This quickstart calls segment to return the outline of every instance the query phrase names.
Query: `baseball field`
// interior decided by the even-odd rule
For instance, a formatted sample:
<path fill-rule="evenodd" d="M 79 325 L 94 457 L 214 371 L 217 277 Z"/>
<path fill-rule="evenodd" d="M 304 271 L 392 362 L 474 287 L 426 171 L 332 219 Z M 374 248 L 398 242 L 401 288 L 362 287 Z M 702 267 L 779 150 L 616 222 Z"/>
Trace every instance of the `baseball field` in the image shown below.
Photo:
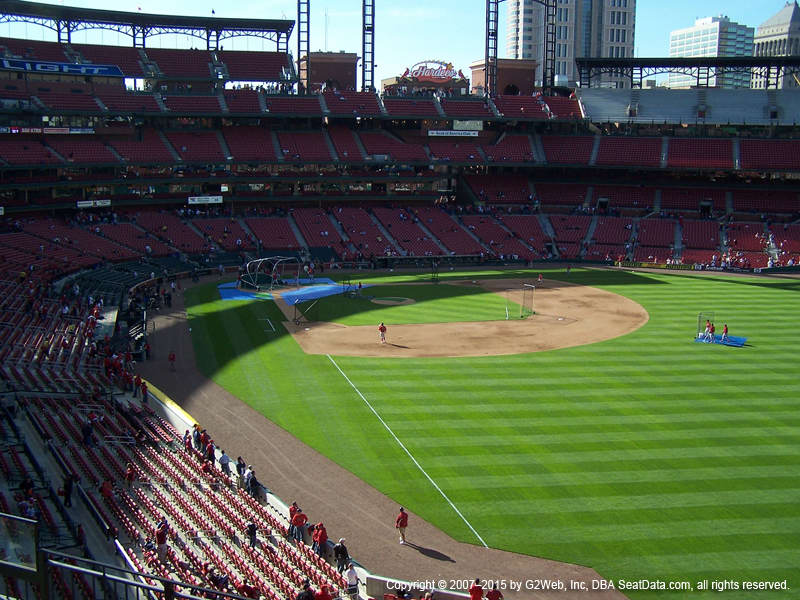
<path fill-rule="evenodd" d="M 534 281 L 537 273 L 516 271 L 446 273 L 438 284 L 427 283 L 427 275 L 365 275 L 362 297 L 332 296 L 304 306 L 312 323 L 290 324 L 286 308 L 271 300 L 222 301 L 213 282 L 186 291 L 186 305 L 198 367 L 204 374 L 310 446 L 460 541 L 592 567 L 609 580 L 689 582 L 692 592 L 656 593 L 657 597 L 712 597 L 714 581 L 735 581 L 740 589 L 724 593 L 724 598 L 800 598 L 800 380 L 797 374 L 797 315 L 800 308 L 800 279 L 574 269 L 571 273 L 544 270 L 545 284 L 535 291 L 535 316 L 519 320 L 520 284 Z M 698 314 L 714 310 L 718 332 L 726 322 L 732 334 L 749 338 L 743 349 L 693 342 Z M 787 585 L 789 590 L 751 592 L 747 583 Z M 379 344 L 375 327 L 385 321 L 388 345 Z M 654 591 L 622 590 L 630 598 L 654 597 Z"/>

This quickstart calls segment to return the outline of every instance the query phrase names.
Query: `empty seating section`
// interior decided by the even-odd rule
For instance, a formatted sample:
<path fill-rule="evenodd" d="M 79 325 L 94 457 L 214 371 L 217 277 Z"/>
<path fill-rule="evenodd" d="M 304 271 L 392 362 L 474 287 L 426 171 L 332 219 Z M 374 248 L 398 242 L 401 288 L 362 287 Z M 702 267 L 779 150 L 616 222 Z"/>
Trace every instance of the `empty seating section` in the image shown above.
<path fill-rule="evenodd" d="M 570 98 L 558 96 L 547 96 L 542 98 L 549 110 L 552 116 L 559 119 L 578 119 L 582 117 L 579 103 L 576 98 Z"/>
<path fill-rule="evenodd" d="M 768 244 L 768 237 L 762 223 L 729 223 L 726 229 L 727 241 L 727 245 L 730 250 L 751 251 L 758 252 L 763 251 Z"/>
<path fill-rule="evenodd" d="M 511 257 L 515 256 L 527 260 L 532 260 L 536 258 L 537 254 L 524 245 L 515 235 L 502 227 L 490 215 L 463 215 L 462 220 L 463 224 L 475 235 L 497 256 Z"/>
<path fill-rule="evenodd" d="M 6 162 L 13 165 L 31 165 L 64 164 L 44 146 L 43 140 L 39 139 L 21 139 L 14 137 L 9 138 L 8 136 L 0 138 L 0 158 Z"/>
<path fill-rule="evenodd" d="M 377 207 L 373 209 L 373 213 L 399 246 L 407 255 L 418 256 L 430 256 L 443 254 L 441 249 L 415 222 L 416 217 L 402 209 Z"/>
<path fill-rule="evenodd" d="M 139 137 L 107 137 L 108 144 L 114 148 L 118 154 L 131 163 L 154 164 L 175 162 L 171 153 L 157 132 L 151 129 L 143 129 Z"/>
<path fill-rule="evenodd" d="M 264 249 L 289 250 L 296 250 L 300 248 L 300 244 L 297 239 L 295 234 L 291 227 L 287 218 L 283 217 L 269 217 L 267 218 L 249 218 L 245 220 L 248 227 L 258 239 Z"/>
<path fill-rule="evenodd" d="M 100 258 L 70 247 L 58 244 L 54 241 L 24 232 L 0 234 L 0 245 L 4 246 L 3 255 L 8 257 L 8 261 L 16 265 L 21 265 L 25 270 L 31 264 L 35 264 L 37 277 L 47 280 L 63 273 L 69 273 L 98 264 L 102 262 Z"/>
<path fill-rule="evenodd" d="M 638 234 L 637 238 L 640 245 L 651 247 L 666 247 L 671 248 L 675 242 L 675 221 L 671 219 L 641 219 L 639 222 Z"/>
<path fill-rule="evenodd" d="M 450 117 L 463 118 L 491 118 L 495 116 L 484 100 L 454 100 L 445 98 L 441 100 L 442 107 L 446 115 Z"/>
<path fill-rule="evenodd" d="M 579 206 L 584 204 L 587 193 L 587 186 L 579 184 L 553 184 L 537 183 L 535 186 L 536 197 L 538 198 L 541 205 L 556 205 Z"/>
<path fill-rule="evenodd" d="M 531 202 L 531 192 L 526 175 L 504 175 L 500 176 L 484 175 L 466 175 L 464 179 L 479 201 L 491 204 L 523 204 Z"/>
<path fill-rule="evenodd" d="M 780 169 L 795 170 L 800 169 L 800 140 L 757 140 L 753 139 L 747 140 L 743 139 L 739 142 L 741 167 L 745 169 L 753 169 L 776 170 Z"/>
<path fill-rule="evenodd" d="M 734 190 L 732 193 L 734 212 L 780 213 L 787 213 L 792 214 L 800 212 L 800 196 L 795 192 L 790 191 L 768 190 Z"/>
<path fill-rule="evenodd" d="M 699 188 L 662 188 L 661 209 L 673 209 L 685 211 L 699 211 L 701 203 L 706 204 L 710 204 L 714 210 L 725 210 L 725 194 L 722 190 Z"/>
<path fill-rule="evenodd" d="M 355 160 L 363 160 L 362 154 L 355 137 L 355 132 L 346 127 L 331 127 L 328 132 L 337 154 L 340 161 Z"/>
<path fill-rule="evenodd" d="M 316 161 L 331 162 L 332 158 L 322 132 L 278 132 L 278 136 L 280 148 L 285 159 L 294 159 L 306 161 Z"/>
<path fill-rule="evenodd" d="M 633 208 L 647 210 L 651 209 L 654 205 L 655 199 L 655 189 L 636 186 L 594 186 L 593 198 L 598 202 L 602 199 L 607 199 L 609 207 L 615 207 Z"/>
<path fill-rule="evenodd" d="M 277 160 L 271 134 L 269 130 L 256 126 L 244 126 L 223 127 L 222 133 L 229 150 L 236 161 L 268 162 L 273 162 Z"/>
<path fill-rule="evenodd" d="M 217 51 L 217 58 L 225 64 L 230 78 L 235 81 L 271 82 L 280 80 L 285 71 L 289 71 L 289 57 L 286 53 L 274 52 L 250 51 Z"/>
<path fill-rule="evenodd" d="M 16 82 L 12 80 L 7 80 L 7 81 L 0 83 L 0 99 L 29 100 L 30 96 L 25 82 L 23 81 Z"/>
<path fill-rule="evenodd" d="M 317 208 L 297 208 L 292 211 L 292 215 L 301 233 L 309 247 L 329 247 L 340 256 L 344 257 L 348 247 L 324 210 Z"/>
<path fill-rule="evenodd" d="M 131 78 L 139 78 L 145 76 L 141 64 L 141 57 L 137 48 L 129 47 L 107 45 L 81 44 L 71 44 L 71 47 L 78 52 L 85 59 L 92 64 L 114 65 L 118 66 L 126 77 Z"/>
<path fill-rule="evenodd" d="M 774 244 L 780 251 L 794 253 L 800 252 L 800 224 L 788 225 L 776 225 L 774 224 L 770 226 L 770 231 L 774 237 Z"/>
<path fill-rule="evenodd" d="M 95 85 L 94 90 L 95 94 L 110 112 L 136 112 L 159 113 L 163 112 L 152 93 L 136 92 L 130 92 L 120 86 L 103 86 Z"/>
<path fill-rule="evenodd" d="M 441 139 L 431 138 L 427 143 L 431 153 L 431 157 L 435 159 L 456 162 L 483 162 L 483 158 L 477 144 L 464 139 L 460 139 L 452 141 Z"/>
<path fill-rule="evenodd" d="M 341 207 L 333 210 L 332 214 L 338 220 L 351 243 L 365 256 L 397 255 L 397 251 L 378 228 L 364 209 L 351 207 Z"/>
<path fill-rule="evenodd" d="M 493 162 L 533 162 L 533 157 L 530 139 L 527 135 L 519 135 L 507 134 L 495 144 L 491 145 L 483 145 L 482 148 L 488 161 Z"/>
<path fill-rule="evenodd" d="M 719 266 L 720 263 L 720 253 L 718 250 L 689 248 L 683 248 L 680 259 L 682 264 L 711 264 L 712 262 Z"/>
<path fill-rule="evenodd" d="M 341 91 L 325 91 L 323 95 L 326 105 L 331 114 L 336 115 L 361 116 L 379 116 L 381 113 L 376 94 L 369 92 Z"/>
<path fill-rule="evenodd" d="M 548 116 L 544 109 L 542 102 L 537 98 L 530 96 L 506 96 L 500 95 L 493 100 L 496 107 L 501 115 L 506 118 L 545 120 Z"/>
<path fill-rule="evenodd" d="M 132 248 L 145 256 L 167 256 L 175 252 L 171 248 L 149 233 L 140 229 L 134 225 L 129 223 L 120 223 L 116 224 L 105 224 L 97 225 L 102 235 L 121 244 Z"/>
<path fill-rule="evenodd" d="M 624 260 L 627 255 L 627 251 L 624 245 L 618 244 L 594 244 L 587 247 L 583 259 L 591 261 L 611 261 Z"/>
<path fill-rule="evenodd" d="M 24 225 L 25 231 L 40 237 L 48 241 L 64 247 L 110 261 L 119 261 L 137 258 L 137 254 L 128 248 L 75 226 L 69 226 L 58 220 L 52 219 L 31 221 Z"/>
<path fill-rule="evenodd" d="M 184 253 L 195 254 L 207 251 L 207 245 L 202 237 L 175 215 L 165 212 L 140 212 L 136 217 L 137 224 L 153 233 L 173 247 Z"/>
<path fill-rule="evenodd" d="M 118 163 L 120 162 L 102 141 L 88 137 L 72 136 L 46 136 L 46 143 L 62 156 L 69 163 Z"/>
<path fill-rule="evenodd" d="M 601 137 L 596 161 L 596 165 L 625 166 L 642 166 L 659 167 L 661 163 L 662 138 L 608 137 Z"/>
<path fill-rule="evenodd" d="M 211 57 L 208 51 L 196 50 L 162 49 L 146 48 L 145 52 L 149 60 L 156 63 L 160 71 L 165 75 L 186 78 L 210 79 L 212 74 L 210 65 Z"/>
<path fill-rule="evenodd" d="M 227 251 L 231 251 L 250 250 L 256 248 L 250 236 L 246 233 L 237 220 L 228 218 L 210 218 L 208 219 L 195 219 L 191 222 L 198 230 L 212 240 L 217 246 L 222 248 Z"/>
<path fill-rule="evenodd" d="M 81 84 L 75 84 L 55 82 L 28 82 L 28 92 L 49 108 L 70 111 L 85 111 L 98 112 L 100 108 L 88 87 Z"/>
<path fill-rule="evenodd" d="M 428 160 L 427 156 L 422 146 L 414 144 L 406 144 L 384 132 L 379 131 L 377 132 L 360 132 L 359 136 L 366 150 L 368 155 L 389 155 L 395 160 L 402 160 L 424 162 Z"/>
<path fill-rule="evenodd" d="M 218 96 L 202 96 L 198 95 L 186 96 L 173 96 L 165 95 L 163 98 L 164 103 L 169 111 L 182 114 L 218 114 L 222 111 Z"/>
<path fill-rule="evenodd" d="M 319 96 L 313 95 L 311 96 L 266 96 L 266 104 L 268 112 L 276 114 L 322 116 L 322 107 L 319 100 Z"/>
<path fill-rule="evenodd" d="M 592 238 L 597 244 L 623 245 L 631 239 L 633 231 L 632 228 L 633 221 L 629 218 L 600 216 L 598 219 Z"/>
<path fill-rule="evenodd" d="M 439 208 L 433 207 L 422 207 L 415 210 L 416 214 L 420 221 L 432 234 L 436 236 L 451 253 L 457 255 L 477 255 L 484 251 L 483 247 L 471 236 L 449 215 Z"/>
<path fill-rule="evenodd" d="M 586 117 L 593 122 L 626 122 L 631 119 L 628 112 L 631 97 L 630 90 L 603 89 L 598 87 L 578 89 L 578 93 L 586 113 Z"/>
<path fill-rule="evenodd" d="M 191 162 L 195 161 L 220 162 L 224 162 L 226 158 L 223 153 L 216 135 L 215 131 L 175 131 L 166 133 L 167 138 L 182 160 Z"/>
<path fill-rule="evenodd" d="M 731 139 L 697 139 L 671 138 L 669 142 L 668 157 L 668 166 L 673 167 L 700 168 L 720 168 L 729 169 L 733 168 L 733 148 Z"/>
<path fill-rule="evenodd" d="M 557 215 L 550 215 L 550 221 L 555 233 L 555 240 L 560 248 L 562 243 L 577 244 L 582 243 L 585 238 L 593 217 L 582 215 L 573 216 Z M 574 258 L 573 255 L 568 258 Z"/>
<path fill-rule="evenodd" d="M 682 234 L 682 243 L 685 248 L 704 249 L 718 249 L 719 245 L 719 224 L 715 221 L 705 221 L 685 220 L 681 222 Z"/>
<path fill-rule="evenodd" d="M 667 260 L 673 258 L 673 253 L 671 249 L 662 247 L 650 246 L 638 246 L 634 251 L 634 261 L 641 262 L 659 263 L 661 264 L 666 263 Z"/>
<path fill-rule="evenodd" d="M 225 103 L 230 113 L 245 114 L 258 114 L 263 112 L 259 101 L 259 94 L 256 90 L 242 89 L 235 90 L 225 90 L 223 94 Z"/>
<path fill-rule="evenodd" d="M 594 138 L 590 136 L 542 136 L 541 140 L 545 153 L 546 158 L 549 163 L 566 164 L 577 164 L 588 165 L 592 152 L 594 142 Z"/>
<path fill-rule="evenodd" d="M 545 245 L 550 241 L 549 237 L 544 232 L 536 215 L 498 215 L 498 220 L 501 222 L 528 245 L 541 253 L 544 249 Z"/>
<path fill-rule="evenodd" d="M 4 50 L 3 55 L 10 57 L 12 56 L 21 58 L 34 59 L 42 61 L 62 62 L 73 62 L 64 54 L 64 48 L 60 43 L 39 41 L 27 39 L 7 38 L 4 37 L 0 39 L 0 50 Z"/>
<path fill-rule="evenodd" d="M 427 98 L 405 98 L 383 97 L 383 103 L 389 115 L 400 117 L 408 116 L 421 117 L 440 117 L 434 100 Z"/>

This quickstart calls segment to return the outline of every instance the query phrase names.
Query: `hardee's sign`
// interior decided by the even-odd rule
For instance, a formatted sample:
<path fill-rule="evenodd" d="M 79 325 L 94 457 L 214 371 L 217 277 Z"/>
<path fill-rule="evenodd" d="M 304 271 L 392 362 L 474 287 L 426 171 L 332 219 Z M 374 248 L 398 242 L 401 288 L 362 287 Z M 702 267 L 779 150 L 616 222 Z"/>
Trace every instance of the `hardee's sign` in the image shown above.
<path fill-rule="evenodd" d="M 453 80 L 464 79 L 464 75 L 460 70 L 456 71 L 451 63 L 447 63 L 443 61 L 431 60 L 415 63 L 412 67 L 406 69 L 402 77 L 414 79 L 423 82 L 441 83 Z"/>

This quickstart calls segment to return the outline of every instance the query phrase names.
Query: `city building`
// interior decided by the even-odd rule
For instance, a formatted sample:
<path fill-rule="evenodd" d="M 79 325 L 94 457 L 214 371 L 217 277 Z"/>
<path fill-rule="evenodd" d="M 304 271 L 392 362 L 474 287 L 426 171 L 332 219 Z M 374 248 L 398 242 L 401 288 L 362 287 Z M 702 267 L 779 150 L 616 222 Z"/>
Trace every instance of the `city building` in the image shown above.
<path fill-rule="evenodd" d="M 590 57 L 633 58 L 636 0 L 558 0 L 555 25 L 556 29 L 555 68 L 557 84 L 574 85 L 578 79 L 575 58 Z M 533 0 L 509 0 L 507 8 L 507 55 L 513 59 L 531 59 L 537 61 L 536 82 L 541 85 L 544 48 L 544 33 L 545 11 L 543 6 Z M 629 80 L 622 76 L 604 75 L 598 84 L 608 87 L 629 87 Z"/>
<path fill-rule="evenodd" d="M 800 9 L 796 1 L 786 3 L 784 7 L 777 13 L 758 27 L 755 36 L 755 56 L 793 56 L 800 55 Z M 777 88 L 795 88 L 800 87 L 797 79 L 793 76 L 785 76 L 781 72 L 777 84 Z M 766 81 L 764 77 L 754 73 L 753 80 L 753 88 L 764 89 L 766 85 Z M 774 87 L 774 82 L 770 82 L 770 87 Z"/>
<path fill-rule="evenodd" d="M 754 28 L 731 21 L 727 16 L 698 18 L 693 26 L 671 31 L 669 57 L 753 57 Z M 728 72 L 711 78 L 709 85 L 722 88 L 750 88 L 750 73 Z M 696 75 L 688 73 L 669 73 L 669 88 L 688 88 L 696 85 Z"/>

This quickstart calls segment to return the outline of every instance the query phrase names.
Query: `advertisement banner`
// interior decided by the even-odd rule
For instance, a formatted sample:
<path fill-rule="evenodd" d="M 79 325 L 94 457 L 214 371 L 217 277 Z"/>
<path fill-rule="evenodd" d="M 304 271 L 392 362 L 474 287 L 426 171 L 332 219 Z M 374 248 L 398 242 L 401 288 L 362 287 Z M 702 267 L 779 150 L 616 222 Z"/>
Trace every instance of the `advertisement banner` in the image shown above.
<path fill-rule="evenodd" d="M 463 130 L 459 131 L 455 130 L 428 130 L 428 137 L 478 137 L 478 131 L 472 130 Z"/>
<path fill-rule="evenodd" d="M 96 199 L 94 200 L 89 200 L 77 201 L 76 204 L 77 208 L 88 208 L 107 207 L 111 206 L 111 199 Z"/>
<path fill-rule="evenodd" d="M 453 120 L 453 130 L 470 130 L 479 131 L 483 130 L 483 121 L 477 120 Z"/>
<path fill-rule="evenodd" d="M 65 74 L 85 76 L 93 76 L 124 77 L 120 67 L 113 65 L 80 64 L 70 63 L 53 62 L 8 58 L 2 58 L 0 61 L 0 70 L 23 72 L 58 74 Z"/>
<path fill-rule="evenodd" d="M 223 196 L 192 196 L 188 198 L 188 204 L 191 205 L 214 204 L 223 204 Z"/>

